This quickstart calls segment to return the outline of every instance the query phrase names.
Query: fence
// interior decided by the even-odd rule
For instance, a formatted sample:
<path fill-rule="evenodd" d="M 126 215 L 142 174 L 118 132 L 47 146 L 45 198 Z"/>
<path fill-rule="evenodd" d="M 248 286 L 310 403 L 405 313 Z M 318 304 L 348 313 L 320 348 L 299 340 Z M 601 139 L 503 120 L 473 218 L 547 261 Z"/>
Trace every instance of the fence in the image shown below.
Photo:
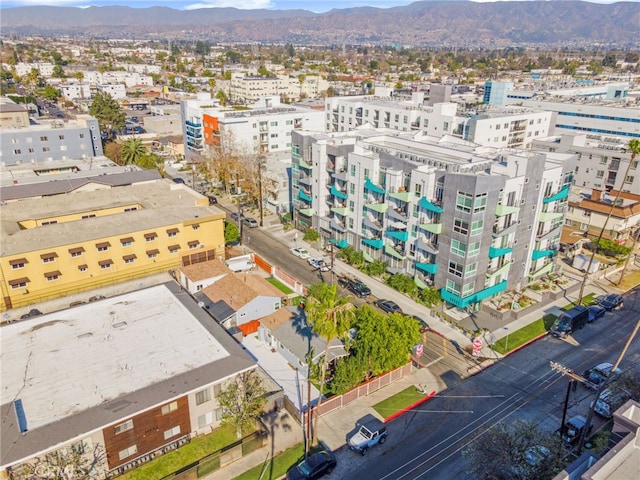
<path fill-rule="evenodd" d="M 268 262 L 257 254 L 254 254 L 254 261 L 257 267 L 261 269 L 293 290 L 299 295 L 306 295 L 306 287 L 294 277 L 288 274 L 278 267 L 274 267 Z"/>
<path fill-rule="evenodd" d="M 345 406 L 362 397 L 364 397 L 395 381 L 400 379 L 412 372 L 413 366 L 411 362 L 403 366 L 374 378 L 356 387 L 342 395 L 335 395 L 326 400 L 321 404 L 319 410 L 317 404 L 311 407 L 311 416 L 318 414 L 322 416 Z M 285 395 L 285 408 L 289 414 L 296 419 L 299 423 L 303 424 L 305 412 L 300 412 Z"/>

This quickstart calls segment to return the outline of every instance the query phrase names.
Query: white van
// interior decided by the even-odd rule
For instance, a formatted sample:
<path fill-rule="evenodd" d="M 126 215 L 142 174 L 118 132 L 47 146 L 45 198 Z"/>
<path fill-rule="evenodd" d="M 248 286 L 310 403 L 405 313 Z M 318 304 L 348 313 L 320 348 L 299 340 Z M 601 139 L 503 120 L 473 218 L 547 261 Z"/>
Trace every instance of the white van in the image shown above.
<path fill-rule="evenodd" d="M 608 388 L 602 392 L 595 405 L 594 412 L 607 419 L 612 418 L 614 412 L 626 401 L 631 397 L 627 392 L 618 390 L 616 392 Z M 593 402 L 591 402 L 591 406 L 593 407 Z"/>
<path fill-rule="evenodd" d="M 226 266 L 235 273 L 245 271 L 249 271 L 255 268 L 256 264 L 253 260 L 253 255 L 244 255 L 229 259 L 225 263 Z"/>

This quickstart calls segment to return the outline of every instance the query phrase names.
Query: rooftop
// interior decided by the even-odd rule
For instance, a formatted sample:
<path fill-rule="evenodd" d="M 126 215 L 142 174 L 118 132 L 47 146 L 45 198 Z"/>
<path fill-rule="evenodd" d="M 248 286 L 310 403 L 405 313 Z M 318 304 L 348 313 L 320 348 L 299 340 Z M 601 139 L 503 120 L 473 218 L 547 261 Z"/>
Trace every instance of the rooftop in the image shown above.
<path fill-rule="evenodd" d="M 3 412 L 8 412 L 14 400 L 22 399 L 29 432 L 23 436 L 18 433 L 14 415 L 2 415 L 2 465 L 13 462 L 46 448 L 125 418 L 144 409 L 161 404 L 254 365 L 252 361 L 226 332 L 173 283 L 161 285 L 4 326 L 1 330 L 1 401 Z"/>

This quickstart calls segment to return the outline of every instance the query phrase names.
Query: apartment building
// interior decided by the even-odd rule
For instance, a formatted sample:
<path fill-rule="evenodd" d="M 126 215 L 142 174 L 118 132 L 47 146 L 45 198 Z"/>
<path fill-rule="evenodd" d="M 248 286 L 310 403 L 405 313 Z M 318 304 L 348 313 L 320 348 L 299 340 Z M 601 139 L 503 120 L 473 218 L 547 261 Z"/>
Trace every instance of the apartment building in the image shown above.
<path fill-rule="evenodd" d="M 0 129 L 7 128 L 16 128 L 25 127 L 30 124 L 29 117 L 29 112 L 26 107 L 15 103 L 6 97 L 0 97 Z"/>
<path fill-rule="evenodd" d="M 398 95 L 383 96 L 333 97 L 326 99 L 325 118 L 325 131 L 332 132 L 350 131 L 358 127 L 367 125 L 374 128 L 387 128 L 404 132 L 418 132 L 435 137 L 453 135 L 473 143 L 498 148 L 528 148 L 533 138 L 549 136 L 552 125 L 552 113 L 521 107 L 492 107 L 458 113 L 458 104 L 450 102 L 427 104 L 424 100 L 424 92 L 414 92 L 411 97 Z M 390 90 L 381 94 L 391 94 Z"/>
<path fill-rule="evenodd" d="M 507 105 L 507 100 L 508 92 L 512 91 L 514 86 L 512 82 L 505 82 L 487 81 L 484 86 L 483 103 L 492 105 L 503 106 Z"/>
<path fill-rule="evenodd" d="M 184 141 L 187 158 L 199 155 L 207 155 L 211 150 L 219 147 L 226 136 L 234 144 L 229 147 L 241 153 L 252 154 L 289 153 L 291 149 L 291 132 L 295 130 L 321 130 L 323 113 L 316 110 L 281 104 L 279 97 L 263 97 L 250 106 L 241 109 L 220 106 L 217 100 L 213 101 L 208 93 L 200 93 L 197 98 L 181 101 L 181 115 L 184 123 L 183 128 Z"/>
<path fill-rule="evenodd" d="M 59 464 L 48 459 L 49 455 L 60 454 L 62 458 L 70 458 L 71 450 L 81 458 L 77 463 L 86 467 L 82 478 L 111 478 L 186 444 L 193 438 L 221 425 L 222 411 L 217 399 L 227 382 L 242 372 L 261 371 L 251 356 L 187 294 L 175 283 L 171 282 L 3 326 L 1 339 L 3 355 L 1 383 L 1 402 L 4 413 L 1 423 L 0 471 L 5 475 L 31 473 L 31 477 L 48 478 Z M 273 393 L 266 408 L 273 408 L 274 398 L 283 391 L 264 375 L 266 390 Z M 28 371 L 28 382 L 23 378 Z"/>
<path fill-rule="evenodd" d="M 41 301 L 174 269 L 180 266 L 212 259 L 224 255 L 224 212 L 209 204 L 205 197 L 183 186 L 164 180 L 159 180 L 132 185 L 110 187 L 90 182 L 70 194 L 49 196 L 46 202 L 36 197 L 8 203 L 2 207 L 3 221 L 0 240 L 0 289 L 2 293 L 1 311 Z"/>
<path fill-rule="evenodd" d="M 74 121 L 51 120 L 32 125 L 28 123 L 20 128 L 10 127 L 12 128 L 0 127 L 0 160 L 6 166 L 35 163 L 48 161 L 52 162 L 76 158 L 89 158 L 103 155 L 98 122 L 95 118 L 88 115 L 78 115 Z"/>
<path fill-rule="evenodd" d="M 325 79 L 318 75 L 312 75 L 296 78 L 285 75 L 280 75 L 272 77 L 252 76 L 247 76 L 243 73 L 234 73 L 231 79 L 229 92 L 230 98 L 237 102 L 251 103 L 263 97 L 276 96 L 280 98 L 286 98 L 294 100 L 299 100 L 303 97 L 317 97 L 321 92 L 325 91 L 329 88 L 329 84 Z"/>
<path fill-rule="evenodd" d="M 124 84 L 116 83 L 105 83 L 97 85 L 97 89 L 98 93 L 111 95 L 112 99 L 121 100 L 126 98 L 126 88 Z"/>
<path fill-rule="evenodd" d="M 31 63 L 25 62 L 19 62 L 15 64 L 16 75 L 23 77 L 28 76 L 32 70 L 36 70 L 41 77 L 49 78 L 53 74 L 54 64 L 46 62 L 35 62 Z M 7 69 L 11 69 L 10 67 Z"/>
<path fill-rule="evenodd" d="M 531 147 L 537 150 L 576 154 L 578 159 L 575 174 L 575 186 L 589 191 L 593 189 L 609 191 L 616 190 L 633 193 L 640 192 L 640 177 L 639 162 L 637 158 L 630 166 L 631 154 L 626 148 L 629 140 L 616 136 L 607 136 L 600 134 L 586 134 L 570 133 L 543 138 L 534 139 Z"/>
<path fill-rule="evenodd" d="M 299 228 L 316 228 L 326 244 L 332 243 L 339 248 L 350 246 L 362 252 L 368 261 L 379 260 L 386 262 L 390 272 L 410 274 L 420 288 L 431 285 L 440 289 L 443 300 L 462 309 L 475 310 L 481 301 L 505 290 L 518 288 L 553 270 L 570 186 L 573 179 L 574 155 L 506 150 L 502 151 L 470 146 L 462 141 L 417 141 L 409 134 L 391 134 L 386 130 L 359 130 L 355 132 L 329 134 L 294 132 L 292 158 L 294 220 Z"/>
<path fill-rule="evenodd" d="M 72 101 L 78 99 L 89 99 L 92 97 L 91 86 L 87 83 L 72 83 L 70 84 L 61 84 L 57 87 L 61 90 L 60 91 L 63 98 L 68 101 Z"/>

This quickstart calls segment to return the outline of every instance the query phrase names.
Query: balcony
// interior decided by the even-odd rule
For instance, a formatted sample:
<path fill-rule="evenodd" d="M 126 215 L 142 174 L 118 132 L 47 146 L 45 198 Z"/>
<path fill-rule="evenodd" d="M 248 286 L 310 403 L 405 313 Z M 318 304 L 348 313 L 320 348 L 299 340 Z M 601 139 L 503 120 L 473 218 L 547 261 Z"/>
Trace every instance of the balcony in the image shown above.
<path fill-rule="evenodd" d="M 309 170 L 311 170 L 313 167 L 301 158 L 300 157 L 299 162 L 300 167 Z"/>
<path fill-rule="evenodd" d="M 533 250 L 531 258 L 535 261 L 540 259 L 543 258 L 552 256 L 556 254 L 556 250 L 552 249 L 549 249 L 545 250 Z"/>
<path fill-rule="evenodd" d="M 364 207 L 370 209 L 379 213 L 384 213 L 386 212 L 388 207 L 386 203 L 376 203 L 370 202 L 372 203 L 366 203 Z"/>
<path fill-rule="evenodd" d="M 393 206 L 389 206 L 387 213 L 388 214 L 390 218 L 401 221 L 402 222 L 406 222 L 408 219 L 407 213 L 405 209 L 395 208 Z"/>
<path fill-rule="evenodd" d="M 567 198 L 570 190 L 570 189 L 569 185 L 565 186 L 559 191 L 555 194 L 550 196 L 543 199 L 543 204 L 547 204 L 556 201 L 561 200 Z"/>
<path fill-rule="evenodd" d="M 371 228 L 377 230 L 382 230 L 382 222 L 378 219 L 374 217 L 368 216 L 366 216 L 363 222 L 366 227 Z"/>
<path fill-rule="evenodd" d="M 424 272 L 431 274 L 436 274 L 438 269 L 438 265 L 437 264 L 429 263 L 424 263 L 418 262 L 415 264 L 415 268 Z"/>
<path fill-rule="evenodd" d="M 501 257 L 513 252 L 513 248 L 508 247 L 502 248 L 498 248 L 491 246 L 489 249 L 488 255 L 490 259 Z"/>
<path fill-rule="evenodd" d="M 389 197 L 402 202 L 407 203 L 411 198 L 411 192 L 408 192 L 404 191 L 402 192 L 397 192 L 389 193 Z"/>
<path fill-rule="evenodd" d="M 389 256 L 398 260 L 404 260 L 405 258 L 402 247 L 394 247 L 393 245 L 387 244 L 385 246 L 385 253 Z"/>
<path fill-rule="evenodd" d="M 346 226 L 344 221 L 341 221 L 336 218 L 331 218 L 330 222 L 330 226 L 331 230 L 336 231 L 341 233 L 345 233 L 346 231 Z"/>
<path fill-rule="evenodd" d="M 554 268 L 554 264 L 553 262 L 549 262 L 537 270 L 529 274 L 528 277 L 532 279 L 532 280 L 545 274 L 552 272 Z"/>
<path fill-rule="evenodd" d="M 517 213 L 520 209 L 519 207 L 499 204 L 496 208 L 496 216 L 500 217 L 515 213 Z"/>
<path fill-rule="evenodd" d="M 422 223 L 418 225 L 418 228 L 434 234 L 441 234 L 443 229 L 443 224 L 441 223 Z"/>
<path fill-rule="evenodd" d="M 370 179 L 366 179 L 365 184 L 365 190 L 369 190 L 381 195 L 383 195 L 386 193 L 385 189 L 373 183 Z"/>
<path fill-rule="evenodd" d="M 515 232 L 517 229 L 517 222 L 514 221 L 502 227 L 495 225 L 493 227 L 492 234 L 493 238 L 497 238 L 501 236 L 505 236 Z"/>
<path fill-rule="evenodd" d="M 189 120 L 186 120 L 185 122 L 187 126 L 195 128 L 200 128 L 202 127 L 202 123 L 197 122 Z"/>
<path fill-rule="evenodd" d="M 418 206 L 423 209 L 439 214 L 443 213 L 445 211 L 438 204 L 434 203 L 431 202 L 426 199 L 426 197 L 422 197 L 418 202 Z"/>
<path fill-rule="evenodd" d="M 553 212 L 542 212 L 540 213 L 538 218 L 540 222 L 546 222 L 556 220 L 561 218 L 565 215 L 564 214 L 563 212 L 555 212 L 551 211 Z"/>
<path fill-rule="evenodd" d="M 331 211 L 339 215 L 344 217 L 348 215 L 349 211 L 349 209 L 345 207 L 333 207 L 335 208 L 331 208 Z"/>
<path fill-rule="evenodd" d="M 335 172 L 335 165 L 331 162 L 327 162 L 326 166 L 326 170 L 331 173 Z"/>
<path fill-rule="evenodd" d="M 423 239 L 424 238 L 419 237 L 415 244 L 416 249 L 435 255 L 439 253 L 438 245 L 431 241 Z"/>
<path fill-rule="evenodd" d="M 493 268 L 489 268 L 486 273 L 486 277 L 488 278 L 492 278 L 501 275 L 505 274 L 509 271 L 510 267 L 513 262 L 509 261 L 501 265 L 499 265 Z"/>
<path fill-rule="evenodd" d="M 373 239 L 368 239 L 366 238 L 362 240 L 363 244 L 371 247 L 377 250 L 378 250 L 382 249 L 384 245 L 384 241 L 383 240 L 379 238 Z"/>
<path fill-rule="evenodd" d="M 304 209 L 299 209 L 298 212 L 304 216 L 310 218 L 314 215 L 315 215 L 315 211 L 311 208 L 302 208 Z"/>
<path fill-rule="evenodd" d="M 332 185 L 330 189 L 331 194 L 338 198 L 345 200 L 348 198 L 348 195 L 344 192 L 340 190 L 334 185 Z"/>
<path fill-rule="evenodd" d="M 301 175 L 298 180 L 300 184 L 302 184 L 306 185 L 310 187 L 312 184 L 312 178 L 309 176 L 303 176 Z"/>
<path fill-rule="evenodd" d="M 409 237 L 409 233 L 407 231 L 391 230 L 386 230 L 386 235 L 390 238 L 404 242 L 406 242 L 407 241 Z"/>
<path fill-rule="evenodd" d="M 559 224 L 554 225 L 549 231 L 541 233 L 536 236 L 536 240 L 543 240 L 551 237 L 555 235 L 560 233 L 562 227 L 562 223 L 557 223 Z"/>
<path fill-rule="evenodd" d="M 309 203 L 313 200 L 311 196 L 306 194 L 305 193 L 302 189 L 299 189 L 299 198 L 304 201 Z"/>
<path fill-rule="evenodd" d="M 441 298 L 445 301 L 457 307 L 462 309 L 491 297 L 506 290 L 507 286 L 507 281 L 505 280 L 493 286 L 474 293 L 474 294 L 463 298 L 456 294 L 448 291 L 444 288 L 440 289 Z"/>
<path fill-rule="evenodd" d="M 340 169 L 339 171 L 332 174 L 332 177 L 337 180 L 344 181 L 342 182 L 347 181 L 348 177 L 348 173 L 346 169 Z"/>

